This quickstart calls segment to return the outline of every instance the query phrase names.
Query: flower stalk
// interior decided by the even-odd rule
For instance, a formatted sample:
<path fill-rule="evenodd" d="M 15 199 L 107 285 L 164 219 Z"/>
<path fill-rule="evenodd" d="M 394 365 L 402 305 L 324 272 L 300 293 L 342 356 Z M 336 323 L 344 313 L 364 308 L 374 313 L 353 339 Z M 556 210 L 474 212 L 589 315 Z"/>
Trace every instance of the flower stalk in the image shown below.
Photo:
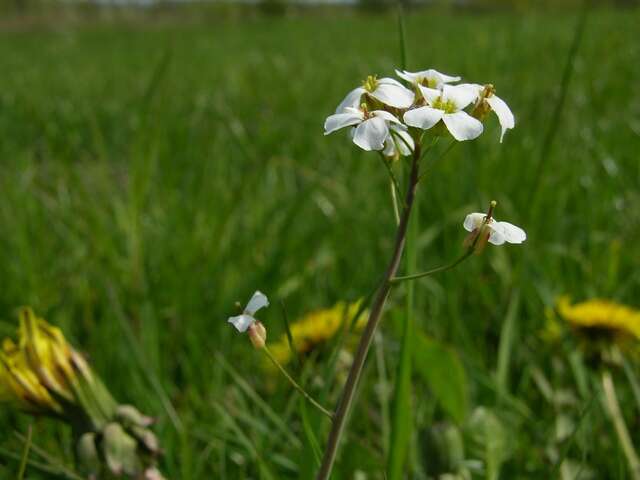
<path fill-rule="evenodd" d="M 613 423 L 619 441 L 627 461 L 630 472 L 630 477 L 634 480 L 640 480 L 640 460 L 635 450 L 619 404 L 612 376 L 610 371 L 605 369 L 602 373 L 602 386 L 604 391 L 605 401 L 605 405 Z"/>
<path fill-rule="evenodd" d="M 357 386 L 361 377 L 365 361 L 375 333 L 383 312 L 392 284 L 391 279 L 396 275 L 405 245 L 408 225 L 419 179 L 419 160 L 421 156 L 421 148 L 418 143 L 413 152 L 411 170 L 405 201 L 405 206 L 397 229 L 394 247 L 391 258 L 380 285 L 374 297 L 369 318 L 362 335 L 346 382 L 333 421 L 320 469 L 317 475 L 317 480 L 327 480 L 331 473 L 341 439 L 345 428 L 348 415 L 351 409 Z"/>
<path fill-rule="evenodd" d="M 275 357 L 266 345 L 261 348 L 267 356 L 277 368 L 300 394 L 310 403 L 322 413 L 333 420 L 334 414 L 325 408 L 310 395 L 303 387 L 299 385 L 281 364 Z"/>

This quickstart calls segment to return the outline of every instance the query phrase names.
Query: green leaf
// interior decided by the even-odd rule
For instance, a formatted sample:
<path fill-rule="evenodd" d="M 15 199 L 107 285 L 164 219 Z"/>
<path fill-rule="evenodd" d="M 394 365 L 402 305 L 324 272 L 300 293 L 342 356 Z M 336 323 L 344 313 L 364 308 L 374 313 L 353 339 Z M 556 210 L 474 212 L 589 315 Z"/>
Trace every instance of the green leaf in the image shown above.
<path fill-rule="evenodd" d="M 467 415 L 468 407 L 468 394 L 466 373 L 459 357 L 453 349 L 422 334 L 415 335 L 414 358 L 414 369 L 428 385 L 444 410 L 458 423 L 462 423 Z"/>

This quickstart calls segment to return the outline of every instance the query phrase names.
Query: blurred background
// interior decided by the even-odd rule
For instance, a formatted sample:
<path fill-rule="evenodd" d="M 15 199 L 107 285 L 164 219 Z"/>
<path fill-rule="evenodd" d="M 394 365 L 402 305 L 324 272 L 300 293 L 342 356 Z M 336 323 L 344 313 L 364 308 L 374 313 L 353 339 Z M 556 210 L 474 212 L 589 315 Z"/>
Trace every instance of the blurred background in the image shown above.
<path fill-rule="evenodd" d="M 386 170 L 375 157 L 358 150 L 345 135 L 323 136 L 322 124 L 346 93 L 370 74 L 389 77 L 400 63 L 397 4 L 387 0 L 217 2 L 0 0 L 0 335 L 15 337 L 17 307 L 27 305 L 61 328 L 101 374 L 116 397 L 158 417 L 157 429 L 165 452 L 162 467 L 172 479 L 314 478 L 316 440 L 322 445 L 328 422 L 301 407 L 289 385 L 264 366 L 264 358 L 225 322 L 257 288 L 269 295 L 273 305 L 261 315 L 274 342 L 284 333 L 283 310 L 292 323 L 313 311 L 362 298 L 374 287 L 392 247 L 394 222 Z M 448 273 L 416 281 L 413 320 L 423 342 L 415 360 L 404 478 L 499 478 L 632 479 L 605 412 L 590 364 L 571 339 L 557 333 L 554 308 L 560 294 L 578 301 L 599 296 L 640 308 L 640 11 L 636 0 L 585 2 L 577 0 L 436 0 L 404 4 L 408 71 L 434 68 L 476 83 L 492 83 L 516 115 L 516 126 L 500 145 L 496 118 L 488 119 L 481 139 L 459 145 L 441 162 L 436 162 L 419 190 L 417 264 L 421 271 L 450 261 L 462 253 L 464 215 L 498 201 L 497 217 L 524 227 L 529 237 L 523 246 L 490 248 Z M 389 453 L 392 403 L 405 314 L 405 288 L 395 290 L 374 347 L 335 479 L 382 479 Z M 320 341 L 300 362 L 287 365 L 325 405 L 336 404 L 345 366 L 332 359 L 338 336 Z M 23 432 L 33 420 L 4 408 L 0 412 L 0 478 L 13 478 L 22 443 L 13 432 Z M 45 419 L 34 422 L 34 444 L 65 464 L 74 462 L 67 429 Z M 636 360 L 616 372 L 623 412 L 636 444 L 640 444 L 640 402 L 633 384 Z M 27 478 L 66 478 L 31 467 Z"/>

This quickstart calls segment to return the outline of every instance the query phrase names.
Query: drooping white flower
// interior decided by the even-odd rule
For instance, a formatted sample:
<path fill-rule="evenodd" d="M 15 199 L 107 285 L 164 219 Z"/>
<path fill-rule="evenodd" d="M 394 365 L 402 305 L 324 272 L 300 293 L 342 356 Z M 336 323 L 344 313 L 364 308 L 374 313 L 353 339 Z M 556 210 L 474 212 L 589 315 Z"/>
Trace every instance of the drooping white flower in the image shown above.
<path fill-rule="evenodd" d="M 404 80 L 414 85 L 420 85 L 431 88 L 441 88 L 445 84 L 460 81 L 461 77 L 444 74 L 434 69 L 429 69 L 417 72 L 409 72 L 405 70 L 402 71 L 398 70 L 395 71 L 398 76 Z"/>
<path fill-rule="evenodd" d="M 477 138 L 483 132 L 483 126 L 480 121 L 463 111 L 476 97 L 475 93 L 469 88 L 444 84 L 441 89 L 434 89 L 417 85 L 427 105 L 409 110 L 404 115 L 404 120 L 407 125 L 427 130 L 436 125 L 441 120 L 455 139 L 459 141 L 469 140 Z"/>
<path fill-rule="evenodd" d="M 415 147 L 414 141 L 408 131 L 407 127 L 403 125 L 392 124 L 389 128 L 389 134 L 384 143 L 384 147 L 383 154 L 388 157 L 396 157 L 396 155 L 403 156 L 408 156 L 412 154 Z"/>
<path fill-rule="evenodd" d="M 362 102 L 362 96 L 366 94 L 386 105 L 396 108 L 404 109 L 408 108 L 413 104 L 415 96 L 413 92 L 405 87 L 397 80 L 387 77 L 379 79 L 373 76 L 369 76 L 362 86 L 350 91 L 336 109 L 335 113 L 340 113 L 344 112 L 346 108 L 356 108 L 360 106 Z"/>
<path fill-rule="evenodd" d="M 463 226 L 469 232 L 477 232 L 480 228 L 485 227 L 488 229 L 488 242 L 497 245 L 501 245 L 505 243 L 519 244 L 524 242 L 527 238 L 526 233 L 523 229 L 507 222 L 503 222 L 497 221 L 493 218 L 487 218 L 487 213 L 479 213 L 475 212 L 466 216 Z"/>
<path fill-rule="evenodd" d="M 237 316 L 229 317 L 228 322 L 232 324 L 238 331 L 242 333 L 247 331 L 257 320 L 253 317 L 257 311 L 269 305 L 268 298 L 261 291 L 256 291 L 249 301 L 242 314 Z"/>
<path fill-rule="evenodd" d="M 500 142 L 502 143 L 504 135 L 508 129 L 514 128 L 515 124 L 515 118 L 512 112 L 504 100 L 495 95 L 495 89 L 493 85 L 465 84 L 461 84 L 460 87 L 466 88 L 473 92 L 475 96 L 474 100 L 477 104 L 475 108 L 479 111 L 480 115 L 484 115 L 489 110 L 494 111 L 501 127 L 501 131 Z"/>
<path fill-rule="evenodd" d="M 345 107 L 342 113 L 338 113 L 331 115 L 325 120 L 324 129 L 324 134 L 327 135 L 343 128 L 351 126 L 355 127 L 353 133 L 353 142 L 365 151 L 378 150 L 383 150 L 385 141 L 389 135 L 389 123 L 402 124 L 399 120 L 389 112 L 381 110 L 376 110 L 369 112 L 363 104 L 360 108 Z"/>

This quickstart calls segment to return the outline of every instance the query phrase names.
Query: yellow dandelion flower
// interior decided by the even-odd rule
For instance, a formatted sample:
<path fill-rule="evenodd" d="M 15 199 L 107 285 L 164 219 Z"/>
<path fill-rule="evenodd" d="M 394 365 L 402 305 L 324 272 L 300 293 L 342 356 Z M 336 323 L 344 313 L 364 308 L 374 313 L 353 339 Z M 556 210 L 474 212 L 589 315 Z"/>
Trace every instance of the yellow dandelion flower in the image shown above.
<path fill-rule="evenodd" d="M 339 302 L 331 308 L 311 312 L 290 325 L 293 349 L 300 354 L 306 354 L 335 336 L 344 326 L 353 320 L 361 305 L 361 300 L 351 303 Z M 271 352 L 278 362 L 284 365 L 291 361 L 292 353 L 286 334 L 283 334 L 279 340 L 270 347 Z M 365 326 L 368 314 L 364 311 L 359 316 L 355 325 L 355 330 L 361 330 Z"/>
<path fill-rule="evenodd" d="M 572 305 L 569 298 L 565 296 L 558 299 L 558 312 L 572 327 L 588 336 L 596 339 L 619 340 L 640 340 L 640 312 L 627 306 L 603 299 L 593 299 Z"/>

